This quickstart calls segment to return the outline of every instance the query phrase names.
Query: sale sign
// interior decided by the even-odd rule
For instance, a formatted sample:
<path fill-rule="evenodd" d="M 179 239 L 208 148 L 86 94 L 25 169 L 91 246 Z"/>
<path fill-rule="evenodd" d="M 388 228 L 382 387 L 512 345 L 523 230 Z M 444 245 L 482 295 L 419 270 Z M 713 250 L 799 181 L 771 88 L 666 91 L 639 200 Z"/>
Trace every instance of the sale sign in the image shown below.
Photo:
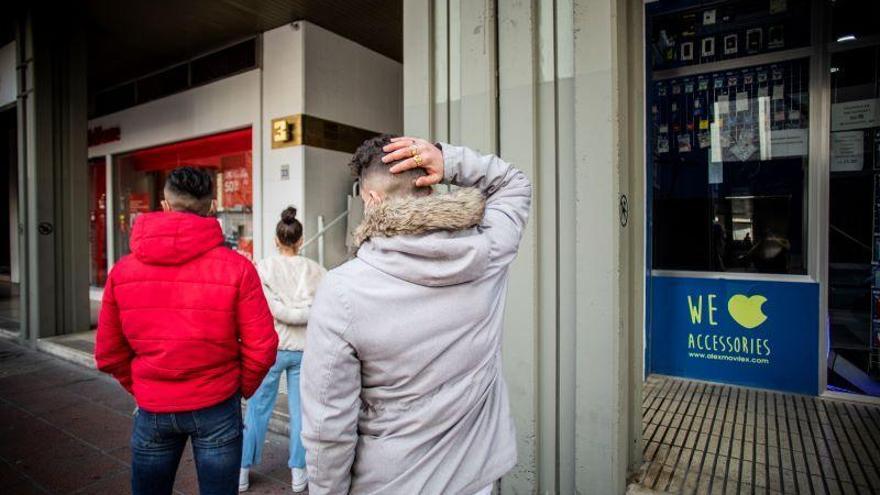
<path fill-rule="evenodd" d="M 662 374 L 815 395 L 818 391 L 818 284 L 810 282 L 788 282 L 668 277 L 652 277 L 651 324 L 649 340 L 650 372 Z"/>

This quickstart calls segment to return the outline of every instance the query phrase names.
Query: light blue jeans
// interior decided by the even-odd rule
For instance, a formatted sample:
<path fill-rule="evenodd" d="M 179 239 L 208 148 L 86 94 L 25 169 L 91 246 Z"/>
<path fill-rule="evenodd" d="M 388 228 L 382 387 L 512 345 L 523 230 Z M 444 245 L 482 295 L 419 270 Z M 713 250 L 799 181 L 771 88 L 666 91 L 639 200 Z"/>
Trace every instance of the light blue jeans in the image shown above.
<path fill-rule="evenodd" d="M 299 351 L 291 351 L 279 350 L 274 364 L 253 396 L 247 401 L 245 420 L 241 467 L 248 468 L 255 464 L 259 464 L 269 422 L 277 397 L 280 379 L 283 372 L 287 371 L 289 415 L 290 419 L 290 435 L 289 448 L 290 454 L 288 464 L 289 468 L 305 468 L 305 450 L 301 438 L 302 424 L 300 398 L 300 370 L 303 353 Z"/>

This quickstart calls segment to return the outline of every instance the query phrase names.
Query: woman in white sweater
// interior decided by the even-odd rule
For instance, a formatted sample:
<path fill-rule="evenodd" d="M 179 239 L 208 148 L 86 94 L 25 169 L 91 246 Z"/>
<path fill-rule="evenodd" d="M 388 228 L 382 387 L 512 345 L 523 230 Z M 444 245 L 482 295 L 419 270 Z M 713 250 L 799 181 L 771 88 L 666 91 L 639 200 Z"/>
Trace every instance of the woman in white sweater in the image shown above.
<path fill-rule="evenodd" d="M 276 228 L 276 244 L 280 254 L 261 260 L 257 265 L 266 298 L 274 318 L 275 328 L 280 339 L 276 361 L 257 391 L 248 401 L 246 410 L 239 490 L 246 491 L 249 487 L 249 470 L 252 465 L 259 463 L 268 425 L 276 400 L 282 373 L 287 373 L 290 426 L 290 454 L 288 463 L 292 473 L 292 487 L 294 492 L 304 491 L 309 483 L 305 468 L 305 452 L 300 435 L 302 422 L 301 415 L 299 378 L 309 311 L 317 288 L 326 271 L 317 263 L 298 254 L 303 242 L 302 236 L 303 230 L 302 224 L 296 219 L 296 208 L 288 207 L 282 213 Z"/>

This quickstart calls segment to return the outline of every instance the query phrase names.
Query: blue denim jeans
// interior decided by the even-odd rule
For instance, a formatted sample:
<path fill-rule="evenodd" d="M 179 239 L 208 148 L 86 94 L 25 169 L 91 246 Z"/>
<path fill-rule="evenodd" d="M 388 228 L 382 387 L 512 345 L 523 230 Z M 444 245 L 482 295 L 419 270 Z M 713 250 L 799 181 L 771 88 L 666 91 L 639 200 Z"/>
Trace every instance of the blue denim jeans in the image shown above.
<path fill-rule="evenodd" d="M 242 425 L 240 395 L 236 395 L 219 404 L 195 411 L 179 413 L 151 413 L 142 409 L 137 411 L 131 440 L 132 460 L 132 491 L 134 495 L 163 495 L 172 493 L 176 473 L 181 456 L 188 439 L 191 439 L 201 495 L 232 495 L 238 493 L 238 473 L 242 444 Z"/>
<path fill-rule="evenodd" d="M 290 423 L 289 460 L 287 465 L 291 468 L 305 468 L 305 452 L 300 435 L 302 426 L 299 382 L 303 352 L 279 350 L 274 364 L 253 396 L 247 401 L 245 420 L 243 453 L 241 461 L 241 468 L 248 468 L 260 462 L 262 450 L 269 422 L 277 397 L 281 375 L 287 372 L 288 400 Z"/>

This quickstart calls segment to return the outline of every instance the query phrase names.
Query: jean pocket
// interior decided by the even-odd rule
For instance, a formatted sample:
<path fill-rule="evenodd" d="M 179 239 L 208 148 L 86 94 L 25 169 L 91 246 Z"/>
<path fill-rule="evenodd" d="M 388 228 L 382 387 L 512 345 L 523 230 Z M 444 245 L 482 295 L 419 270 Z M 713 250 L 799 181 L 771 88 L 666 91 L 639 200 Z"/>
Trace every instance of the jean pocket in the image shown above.
<path fill-rule="evenodd" d="M 137 410 L 133 420 L 133 426 L 131 438 L 131 447 L 134 449 L 146 449 L 157 448 L 161 444 L 156 415 L 141 410 Z"/>
<path fill-rule="evenodd" d="M 198 443 L 200 447 L 219 447 L 235 441 L 242 436 L 242 422 L 240 397 L 237 395 L 223 403 L 205 410 L 195 412 L 193 416 L 196 424 L 197 434 L 193 440 L 194 444 Z"/>

